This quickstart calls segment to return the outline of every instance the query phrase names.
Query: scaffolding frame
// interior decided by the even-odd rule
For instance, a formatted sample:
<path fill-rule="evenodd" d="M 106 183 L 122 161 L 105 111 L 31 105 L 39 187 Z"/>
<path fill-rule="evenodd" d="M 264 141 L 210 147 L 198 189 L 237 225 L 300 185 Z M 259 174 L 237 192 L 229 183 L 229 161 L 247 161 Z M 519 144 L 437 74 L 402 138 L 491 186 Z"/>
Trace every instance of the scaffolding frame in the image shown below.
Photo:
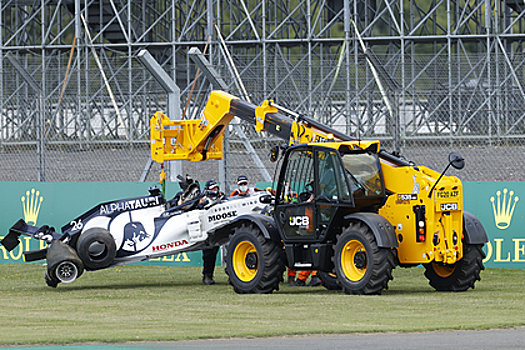
<path fill-rule="evenodd" d="M 209 37 L 208 60 L 215 66 L 232 93 L 241 96 L 239 83 L 230 70 L 213 25 L 218 26 L 252 101 L 256 103 L 268 98 L 359 138 L 377 138 L 397 152 L 418 146 L 483 145 L 521 145 L 525 132 L 524 40 L 525 6 L 517 0 L 475 0 L 471 1 L 437 0 L 426 2 L 411 0 L 279 0 L 267 1 L 245 0 L 5 0 L 0 6 L 0 77 L 0 152 L 18 147 L 30 147 L 45 142 L 43 151 L 66 146 L 84 149 L 120 147 L 142 149 L 148 147 L 149 117 L 157 110 L 167 110 L 167 95 L 137 61 L 136 54 L 146 48 L 181 89 L 182 106 L 189 93 L 197 69 L 187 55 L 192 47 L 204 48 Z M 396 113 L 389 114 L 361 50 L 351 21 L 355 22 L 364 42 L 382 69 L 382 79 L 394 81 L 387 92 Z M 187 114 L 189 118 L 197 118 L 210 89 L 210 83 L 200 75 Z M 123 123 L 112 108 L 93 59 L 92 48 L 98 53 L 115 95 Z M 34 91 L 5 57 L 10 52 L 40 85 L 43 96 L 42 107 Z M 243 129 L 257 150 L 268 142 L 245 125 Z M 77 40 L 70 76 L 65 80 L 68 59 L 75 36 Z M 230 141 L 232 152 L 244 147 L 233 129 Z M 39 110 L 44 110 L 45 132 L 39 134 Z M 86 18 L 93 41 L 91 46 L 80 18 Z M 60 91 L 65 84 L 67 88 L 63 100 L 59 102 Z"/>

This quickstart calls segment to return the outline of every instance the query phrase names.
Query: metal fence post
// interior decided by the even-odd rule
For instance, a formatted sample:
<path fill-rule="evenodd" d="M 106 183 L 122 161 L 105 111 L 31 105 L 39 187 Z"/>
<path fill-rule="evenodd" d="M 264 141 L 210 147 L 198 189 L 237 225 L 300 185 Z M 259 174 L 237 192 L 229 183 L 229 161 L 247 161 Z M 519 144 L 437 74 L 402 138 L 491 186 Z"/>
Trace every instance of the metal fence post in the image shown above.
<path fill-rule="evenodd" d="M 141 50 L 137 56 L 138 59 L 144 66 L 154 77 L 159 84 L 161 85 L 168 95 L 168 115 L 170 119 L 180 119 L 181 115 L 180 102 L 180 89 L 153 57 L 147 50 Z M 168 177 L 168 181 L 175 182 L 177 181 L 177 175 L 182 174 L 182 165 L 180 161 L 171 161 L 167 163 Z M 151 165 L 148 160 L 149 167 Z"/>
<path fill-rule="evenodd" d="M 38 95 L 39 113 L 37 121 L 37 145 L 38 167 L 37 165 L 38 173 L 38 181 L 45 181 L 45 130 L 44 99 L 43 92 L 41 88 L 29 73 L 12 54 L 11 52 L 7 52 L 6 56 L 13 66 L 19 72 L 22 77 Z"/>

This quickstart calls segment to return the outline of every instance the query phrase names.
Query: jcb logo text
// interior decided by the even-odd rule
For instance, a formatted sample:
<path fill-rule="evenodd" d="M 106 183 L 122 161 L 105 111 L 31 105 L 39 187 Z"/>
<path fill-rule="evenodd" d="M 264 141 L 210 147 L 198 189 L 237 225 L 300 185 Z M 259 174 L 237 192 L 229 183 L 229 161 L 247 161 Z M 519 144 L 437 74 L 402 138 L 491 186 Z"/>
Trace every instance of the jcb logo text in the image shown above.
<path fill-rule="evenodd" d="M 290 219 L 290 226 L 309 226 L 309 217 L 307 216 L 291 216 Z"/>
<path fill-rule="evenodd" d="M 445 203 L 441 204 L 441 211 L 445 211 L 456 210 L 458 209 L 458 204 L 456 203 Z"/>

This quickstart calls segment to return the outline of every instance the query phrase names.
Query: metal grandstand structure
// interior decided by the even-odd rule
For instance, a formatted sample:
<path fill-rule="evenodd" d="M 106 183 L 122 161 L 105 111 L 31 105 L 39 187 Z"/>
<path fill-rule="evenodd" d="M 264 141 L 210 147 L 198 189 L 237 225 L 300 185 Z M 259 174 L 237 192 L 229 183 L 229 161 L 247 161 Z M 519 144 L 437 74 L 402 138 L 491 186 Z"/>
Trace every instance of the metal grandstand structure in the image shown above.
<path fill-rule="evenodd" d="M 437 168 L 444 166 L 448 150 L 460 150 L 469 163 L 461 178 L 469 180 L 524 180 L 525 88 L 524 74 L 525 4 L 522 0 L 427 0 L 272 0 L 3 0 L 0 5 L 0 180 L 91 181 L 137 181 L 141 178 L 156 179 L 155 170 L 147 176 L 149 119 L 156 110 L 167 110 L 167 93 L 137 59 L 137 54 L 145 48 L 181 89 L 181 114 L 186 118 L 197 117 L 212 86 L 202 73 L 195 79 L 197 69 L 187 52 L 197 46 L 213 65 L 232 93 L 257 104 L 267 98 L 359 138 L 379 138 L 386 148 Z M 257 157 L 265 158 L 268 147 L 280 141 L 261 137 L 247 124 L 230 129 L 227 163 L 183 164 L 184 171 L 198 173 L 197 177 L 215 177 L 218 172 L 226 183 L 245 172 L 256 181 L 267 180 L 273 169 L 265 160 L 254 162 Z M 370 68 L 369 60 L 377 67 L 380 84 Z M 358 41 L 361 35 L 365 50 Z"/>

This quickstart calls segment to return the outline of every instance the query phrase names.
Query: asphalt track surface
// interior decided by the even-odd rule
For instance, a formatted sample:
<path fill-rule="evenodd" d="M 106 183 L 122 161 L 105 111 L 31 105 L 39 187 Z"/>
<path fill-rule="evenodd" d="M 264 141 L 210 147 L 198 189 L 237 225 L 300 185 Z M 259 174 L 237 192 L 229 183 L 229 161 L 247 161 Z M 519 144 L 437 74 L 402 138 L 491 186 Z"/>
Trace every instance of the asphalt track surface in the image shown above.
<path fill-rule="evenodd" d="M 475 331 L 448 331 L 412 333 L 386 333 L 315 336 L 294 336 L 267 338 L 241 339 L 196 340 L 190 341 L 128 343 L 111 345 L 103 344 L 55 346 L 19 347 L 8 349 L 27 350 L 162 350 L 166 349 L 179 350 L 235 350 L 239 349 L 262 350 L 278 350 L 283 349 L 320 350 L 331 349 L 335 350 L 362 349 L 414 350 L 443 349 L 491 350 L 498 349 L 525 349 L 525 327 L 512 329 Z"/>

